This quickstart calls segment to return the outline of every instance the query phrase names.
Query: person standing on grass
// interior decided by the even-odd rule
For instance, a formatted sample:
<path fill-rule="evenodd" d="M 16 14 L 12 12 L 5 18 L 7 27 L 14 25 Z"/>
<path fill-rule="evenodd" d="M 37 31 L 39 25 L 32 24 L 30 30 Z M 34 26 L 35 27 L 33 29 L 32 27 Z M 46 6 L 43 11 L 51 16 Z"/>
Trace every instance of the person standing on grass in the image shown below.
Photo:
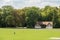
<path fill-rule="evenodd" d="M 14 31 L 14 36 L 16 34 Z"/>

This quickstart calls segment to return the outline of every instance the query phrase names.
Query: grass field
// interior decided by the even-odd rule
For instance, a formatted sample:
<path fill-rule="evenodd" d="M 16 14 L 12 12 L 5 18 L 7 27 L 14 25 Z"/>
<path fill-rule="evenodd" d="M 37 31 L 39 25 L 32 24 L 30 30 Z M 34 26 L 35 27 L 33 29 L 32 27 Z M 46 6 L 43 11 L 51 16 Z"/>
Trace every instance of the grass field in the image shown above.
<path fill-rule="evenodd" d="M 2 28 L 4 29 L 0 28 L 0 40 L 51 40 L 48 38 L 55 37 L 60 37 L 60 29 L 6 29 Z M 15 31 L 15 35 L 14 33 Z"/>

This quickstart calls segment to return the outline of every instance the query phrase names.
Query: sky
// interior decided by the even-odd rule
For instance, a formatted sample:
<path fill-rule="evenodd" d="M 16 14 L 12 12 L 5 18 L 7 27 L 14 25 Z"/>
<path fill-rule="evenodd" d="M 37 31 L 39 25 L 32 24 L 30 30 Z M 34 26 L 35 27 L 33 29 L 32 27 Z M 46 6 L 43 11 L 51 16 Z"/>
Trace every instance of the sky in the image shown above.
<path fill-rule="evenodd" d="M 59 7 L 60 5 L 60 0 L 0 0 L 0 7 L 1 7 L 5 5 L 10 5 L 14 7 L 15 8 L 21 8 L 34 6 L 42 8 L 48 5 L 50 6 L 54 6 Z"/>

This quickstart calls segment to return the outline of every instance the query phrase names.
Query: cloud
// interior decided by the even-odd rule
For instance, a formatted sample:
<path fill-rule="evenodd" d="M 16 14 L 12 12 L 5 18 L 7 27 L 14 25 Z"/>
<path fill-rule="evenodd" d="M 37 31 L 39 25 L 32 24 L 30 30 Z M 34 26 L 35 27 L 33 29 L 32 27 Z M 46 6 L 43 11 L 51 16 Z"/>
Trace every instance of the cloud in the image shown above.
<path fill-rule="evenodd" d="M 0 3 L 0 7 L 6 5 L 11 5 L 16 8 L 20 8 L 33 6 L 41 7 L 41 8 L 47 5 L 53 6 L 57 6 L 57 8 L 60 4 L 60 0 L 1 0 Z"/>
<path fill-rule="evenodd" d="M 43 2 L 40 4 L 41 8 L 42 8 L 46 6 L 52 6 L 55 7 L 53 6 L 59 7 L 59 4 L 55 3 L 47 2 Z"/>
<path fill-rule="evenodd" d="M 12 0 L 2 0 L 5 2 L 10 2 Z"/>

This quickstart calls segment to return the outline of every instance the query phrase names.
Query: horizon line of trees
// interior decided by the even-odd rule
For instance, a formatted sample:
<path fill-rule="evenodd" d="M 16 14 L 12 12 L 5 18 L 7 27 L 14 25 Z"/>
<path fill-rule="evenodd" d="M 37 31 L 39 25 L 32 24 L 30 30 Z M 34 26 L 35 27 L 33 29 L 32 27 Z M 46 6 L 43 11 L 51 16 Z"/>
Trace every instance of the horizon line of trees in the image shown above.
<path fill-rule="evenodd" d="M 27 7 L 20 9 L 13 9 L 15 8 L 9 5 L 5 5 L 7 6 L 2 6 L 0 9 L 0 27 L 21 27 L 34 28 L 37 21 L 52 21 L 53 23 L 53 27 L 56 28 L 60 28 L 60 6 L 59 8 L 57 7 L 45 6 L 46 7 L 39 9 L 41 8 L 35 7 Z"/>

